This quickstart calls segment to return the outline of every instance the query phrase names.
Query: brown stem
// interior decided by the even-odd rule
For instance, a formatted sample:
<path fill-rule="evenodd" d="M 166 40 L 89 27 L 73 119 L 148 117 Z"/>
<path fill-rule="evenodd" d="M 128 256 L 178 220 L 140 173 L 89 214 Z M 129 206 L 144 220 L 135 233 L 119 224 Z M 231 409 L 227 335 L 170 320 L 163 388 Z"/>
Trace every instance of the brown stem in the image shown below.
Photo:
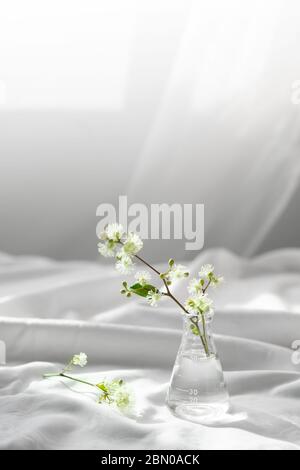
<path fill-rule="evenodd" d="M 135 256 L 134 254 L 135 258 L 136 258 L 140 261 L 146 265 L 158 275 L 160 276 L 161 274 L 160 272 L 146 261 L 142 258 L 136 254 Z"/>
<path fill-rule="evenodd" d="M 203 290 L 202 288 L 202 293 L 205 294 L 207 290 L 211 283 L 211 279 L 210 279 L 207 284 L 205 288 Z"/>

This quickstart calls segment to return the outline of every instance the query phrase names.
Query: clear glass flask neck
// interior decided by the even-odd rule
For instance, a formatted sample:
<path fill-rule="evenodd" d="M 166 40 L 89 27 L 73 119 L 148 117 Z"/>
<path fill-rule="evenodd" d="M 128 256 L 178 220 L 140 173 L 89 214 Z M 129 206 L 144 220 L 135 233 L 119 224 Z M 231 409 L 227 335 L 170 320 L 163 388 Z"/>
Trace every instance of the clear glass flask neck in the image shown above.
<path fill-rule="evenodd" d="M 203 315 L 203 317 L 199 318 L 197 326 L 187 317 L 184 317 L 183 322 L 183 333 L 179 352 L 185 350 L 186 352 L 190 351 L 192 354 L 193 350 L 199 357 L 203 356 L 204 357 L 216 356 L 217 352 L 213 338 L 212 329 L 212 315 Z"/>

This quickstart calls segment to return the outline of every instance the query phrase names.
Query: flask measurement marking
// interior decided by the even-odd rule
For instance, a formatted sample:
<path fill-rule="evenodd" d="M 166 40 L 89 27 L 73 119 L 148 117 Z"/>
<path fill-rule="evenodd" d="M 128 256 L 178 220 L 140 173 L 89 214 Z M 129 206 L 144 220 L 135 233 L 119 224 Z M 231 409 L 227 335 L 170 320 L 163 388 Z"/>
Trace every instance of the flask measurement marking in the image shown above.
<path fill-rule="evenodd" d="M 188 392 L 189 390 L 188 389 L 184 389 L 179 387 L 175 387 L 175 388 L 177 391 Z"/>

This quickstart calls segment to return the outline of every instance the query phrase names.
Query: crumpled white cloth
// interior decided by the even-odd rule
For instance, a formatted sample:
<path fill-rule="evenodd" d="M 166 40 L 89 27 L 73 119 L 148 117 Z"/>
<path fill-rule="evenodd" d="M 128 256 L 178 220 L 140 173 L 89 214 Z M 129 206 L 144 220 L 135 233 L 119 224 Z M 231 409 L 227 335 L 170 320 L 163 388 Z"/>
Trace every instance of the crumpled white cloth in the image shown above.
<path fill-rule="evenodd" d="M 251 260 L 241 259 L 223 250 L 202 252 L 189 268 L 195 274 L 202 263 L 212 262 L 219 273 L 225 276 L 226 282 L 220 289 L 212 292 L 216 307 L 214 326 L 216 341 L 231 396 L 232 410 L 222 422 L 208 426 L 191 423 L 172 416 L 164 404 L 169 379 L 181 337 L 181 315 L 168 298 L 156 309 L 146 306 L 143 300 L 126 299 L 119 295 L 120 279 L 110 267 L 91 263 L 60 263 L 45 259 L 0 255 L 0 339 L 5 341 L 7 349 L 7 365 L 0 366 L 0 449 L 300 449 L 300 364 L 292 360 L 291 343 L 300 338 L 300 250 L 287 250 L 266 254 Z M 136 416 L 127 417 L 108 407 L 97 404 L 89 390 L 59 378 L 42 379 L 42 373 L 57 371 L 75 353 L 86 352 L 90 359 L 86 369 L 73 371 L 94 382 L 104 377 L 121 377 L 129 383 L 136 396 Z M 186 295 L 184 283 L 175 288 L 176 294 L 182 298 Z"/>

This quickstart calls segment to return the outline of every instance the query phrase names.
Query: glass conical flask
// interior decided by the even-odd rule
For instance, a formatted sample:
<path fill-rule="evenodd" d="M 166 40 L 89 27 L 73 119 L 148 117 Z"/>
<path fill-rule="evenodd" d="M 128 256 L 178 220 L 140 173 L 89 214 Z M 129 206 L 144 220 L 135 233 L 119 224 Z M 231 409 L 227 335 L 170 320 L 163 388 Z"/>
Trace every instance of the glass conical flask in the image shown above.
<path fill-rule="evenodd" d="M 168 391 L 166 403 L 172 412 L 177 416 L 184 419 L 200 423 L 211 422 L 218 420 L 228 411 L 230 404 L 221 364 L 214 343 L 211 330 L 211 324 L 212 316 L 209 312 L 198 319 L 197 331 L 188 317 L 184 317 L 183 336 L 174 366 Z"/>

